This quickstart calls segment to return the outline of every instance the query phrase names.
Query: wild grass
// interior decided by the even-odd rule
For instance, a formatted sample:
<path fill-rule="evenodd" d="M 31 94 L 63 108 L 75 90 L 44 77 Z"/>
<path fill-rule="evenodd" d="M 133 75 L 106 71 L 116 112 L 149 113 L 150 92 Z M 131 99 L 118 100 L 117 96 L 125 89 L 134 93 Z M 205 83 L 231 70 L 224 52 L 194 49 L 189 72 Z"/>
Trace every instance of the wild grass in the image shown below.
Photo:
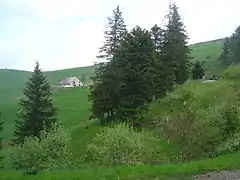
<path fill-rule="evenodd" d="M 72 180 L 84 179 L 89 180 L 101 179 L 102 180 L 118 180 L 147 179 L 154 180 L 163 179 L 170 180 L 177 179 L 175 180 L 192 179 L 193 175 L 201 174 L 206 172 L 232 169 L 232 170 L 240 168 L 240 152 L 231 154 L 211 159 L 196 161 L 189 163 L 175 164 L 171 164 L 162 166 L 156 165 L 149 165 L 127 166 L 125 165 L 113 168 L 106 168 L 102 167 L 81 169 L 79 170 L 64 170 L 52 172 L 42 173 L 36 176 L 25 176 L 20 172 L 0 172 L 0 176 L 2 179 L 11 180 L 65 180 L 65 179 Z"/>

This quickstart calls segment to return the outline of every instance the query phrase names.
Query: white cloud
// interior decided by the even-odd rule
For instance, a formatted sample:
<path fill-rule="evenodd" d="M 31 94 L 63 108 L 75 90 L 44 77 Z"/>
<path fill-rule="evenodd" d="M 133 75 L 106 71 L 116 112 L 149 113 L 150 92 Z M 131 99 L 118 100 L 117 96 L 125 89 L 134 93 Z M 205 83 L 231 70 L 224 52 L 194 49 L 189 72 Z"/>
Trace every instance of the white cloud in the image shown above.
<path fill-rule="evenodd" d="M 129 28 L 139 25 L 145 28 L 149 29 L 155 24 L 161 24 L 164 17 L 168 12 L 168 0 L 95 0 L 20 0 L 7 0 L 8 6 L 14 9 L 22 9 L 22 12 L 29 12 L 30 17 L 15 19 L 11 19 L 6 26 L 6 31 L 11 32 L 11 36 L 4 39 L 0 33 L 0 69 L 1 67 L 1 54 L 7 60 L 12 62 L 8 64 L 10 68 L 25 69 L 30 70 L 34 67 L 34 62 L 38 59 L 41 65 L 44 70 L 49 70 L 66 68 L 89 65 L 96 61 L 96 56 L 98 53 L 98 48 L 102 45 L 104 26 L 107 22 L 107 17 L 112 15 L 112 10 L 119 4 L 124 17 L 125 21 Z M 190 43 L 192 43 L 224 37 L 230 35 L 239 24 L 237 17 L 239 17 L 240 13 L 237 8 L 240 4 L 237 0 L 224 0 L 220 1 L 200 0 L 175 0 L 183 19 L 190 38 Z"/>

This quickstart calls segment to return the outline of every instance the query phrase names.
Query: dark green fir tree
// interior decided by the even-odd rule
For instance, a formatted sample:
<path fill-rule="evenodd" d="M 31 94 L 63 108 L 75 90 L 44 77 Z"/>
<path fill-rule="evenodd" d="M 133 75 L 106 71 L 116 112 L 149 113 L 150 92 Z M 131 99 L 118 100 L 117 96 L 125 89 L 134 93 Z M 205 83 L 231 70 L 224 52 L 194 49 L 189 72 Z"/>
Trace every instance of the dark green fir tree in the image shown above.
<path fill-rule="evenodd" d="M 53 105 L 51 96 L 52 94 L 50 85 L 48 81 L 41 70 L 37 61 L 34 71 L 28 81 L 23 91 L 25 98 L 20 99 L 19 103 L 21 107 L 18 113 L 17 112 L 18 119 L 16 120 L 15 129 L 13 136 L 13 144 L 20 144 L 24 142 L 25 137 L 30 136 L 40 137 L 41 130 L 45 130 L 49 131 L 57 120 L 56 115 L 56 110 Z"/>
<path fill-rule="evenodd" d="M 137 26 L 129 33 L 121 43 L 117 53 L 117 62 L 116 66 L 121 70 L 121 85 L 120 92 L 121 96 L 120 103 L 121 115 L 121 119 L 135 121 L 138 119 L 138 113 L 143 110 L 147 110 L 147 105 L 152 99 L 154 92 L 154 80 L 153 75 L 155 72 L 155 60 L 156 56 L 154 43 L 151 38 L 151 33 Z"/>
<path fill-rule="evenodd" d="M 230 42 L 231 44 L 230 39 L 231 38 L 226 37 L 224 41 L 223 48 L 222 47 L 222 52 L 219 58 L 220 63 L 224 66 L 228 66 L 232 64 L 232 59 L 230 55 L 231 55 Z"/>
<path fill-rule="evenodd" d="M 162 50 L 162 56 L 165 62 L 165 66 L 167 69 L 167 76 L 169 83 L 169 89 L 171 90 L 174 83 L 178 84 L 182 84 L 190 77 L 191 61 L 190 50 L 187 44 L 187 40 L 188 38 L 185 31 L 183 21 L 182 23 L 181 18 L 178 12 L 178 7 L 174 4 L 170 4 L 169 7 L 169 14 L 167 15 L 168 19 L 168 23 L 165 30 L 164 34 L 164 38 Z"/>
<path fill-rule="evenodd" d="M 107 30 L 105 32 L 105 41 L 103 45 L 100 49 L 100 54 L 97 58 L 107 60 L 107 62 L 103 63 L 98 63 L 96 66 L 95 75 L 92 79 L 94 83 L 91 87 L 90 92 L 89 99 L 92 100 L 92 109 L 91 107 L 92 115 L 90 118 L 95 118 L 104 119 L 106 113 L 107 115 L 107 121 L 112 120 L 118 108 L 119 95 L 118 91 L 120 86 L 119 79 L 119 69 L 115 66 L 116 62 L 116 50 L 119 45 L 119 43 L 123 38 L 127 31 L 124 22 L 119 6 L 113 10 L 113 16 L 108 18 Z"/>
<path fill-rule="evenodd" d="M 154 43 L 155 47 L 155 55 L 156 53 L 155 60 L 155 73 L 153 73 L 152 77 L 154 78 L 153 83 L 154 81 L 154 88 L 155 92 L 153 97 L 153 101 L 154 100 L 161 97 L 166 95 L 168 88 L 167 74 L 166 71 L 165 64 L 161 55 L 162 53 L 162 49 L 164 37 L 163 34 L 164 31 L 158 25 L 154 25 L 151 29 L 152 39 Z"/>
<path fill-rule="evenodd" d="M 197 60 L 194 65 L 194 66 L 192 70 L 192 77 L 194 80 L 201 79 L 203 78 L 204 74 L 205 71 L 202 63 L 199 63 L 201 62 Z"/>

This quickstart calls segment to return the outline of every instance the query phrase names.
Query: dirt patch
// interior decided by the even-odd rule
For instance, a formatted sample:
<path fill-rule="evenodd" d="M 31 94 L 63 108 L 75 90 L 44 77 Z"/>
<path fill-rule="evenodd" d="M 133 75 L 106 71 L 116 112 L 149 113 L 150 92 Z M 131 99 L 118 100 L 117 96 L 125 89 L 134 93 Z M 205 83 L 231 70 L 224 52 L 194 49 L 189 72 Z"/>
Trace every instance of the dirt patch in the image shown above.
<path fill-rule="evenodd" d="M 194 176 L 194 179 L 199 180 L 240 180 L 240 170 L 231 171 L 225 170 L 217 172 L 210 172 L 206 174 Z"/>

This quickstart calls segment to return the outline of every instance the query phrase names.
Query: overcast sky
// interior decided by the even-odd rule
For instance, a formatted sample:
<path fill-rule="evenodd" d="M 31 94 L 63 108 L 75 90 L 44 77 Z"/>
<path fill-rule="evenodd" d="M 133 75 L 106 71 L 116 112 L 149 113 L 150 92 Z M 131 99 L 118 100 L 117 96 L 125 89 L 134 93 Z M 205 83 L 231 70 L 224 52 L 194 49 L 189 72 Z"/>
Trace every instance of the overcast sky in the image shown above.
<path fill-rule="evenodd" d="M 38 60 L 43 70 L 50 70 L 61 69 L 91 65 L 97 60 L 95 55 L 98 55 L 98 49 L 102 44 L 103 40 L 103 32 L 107 21 L 107 17 L 112 15 L 112 10 L 119 4 L 125 21 L 129 29 L 139 24 L 143 28 L 149 29 L 155 24 L 161 24 L 164 17 L 168 12 L 168 8 L 169 0 L 0 0 L 0 68 L 6 68 L 28 70 L 32 70 L 34 66 L 34 62 Z M 179 11 L 185 24 L 190 39 L 189 42 L 193 43 L 225 37 L 230 35 L 240 23 L 239 19 L 240 15 L 239 7 L 240 1 L 236 0 L 174 0 L 179 7 Z"/>

